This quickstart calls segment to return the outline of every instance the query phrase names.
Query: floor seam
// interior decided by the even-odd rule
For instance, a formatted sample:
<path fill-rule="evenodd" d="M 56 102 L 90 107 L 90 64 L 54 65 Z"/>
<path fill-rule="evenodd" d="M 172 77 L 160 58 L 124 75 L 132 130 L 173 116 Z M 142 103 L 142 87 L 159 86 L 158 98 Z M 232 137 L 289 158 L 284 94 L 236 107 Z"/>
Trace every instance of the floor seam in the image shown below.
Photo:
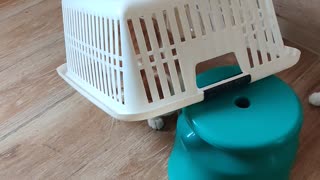
<path fill-rule="evenodd" d="M 76 91 L 74 91 L 72 92 L 56 102 L 51 105 L 33 117 L 31 118 L 27 121 L 23 123 L 13 130 L 7 133 L 1 137 L 0 138 L 0 143 L 6 139 L 13 134 L 17 132 L 22 128 L 26 126 L 35 120 L 40 117 L 48 111 L 55 107 L 56 106 L 60 103 L 68 99 L 74 95 L 75 93 L 76 95 Z"/>

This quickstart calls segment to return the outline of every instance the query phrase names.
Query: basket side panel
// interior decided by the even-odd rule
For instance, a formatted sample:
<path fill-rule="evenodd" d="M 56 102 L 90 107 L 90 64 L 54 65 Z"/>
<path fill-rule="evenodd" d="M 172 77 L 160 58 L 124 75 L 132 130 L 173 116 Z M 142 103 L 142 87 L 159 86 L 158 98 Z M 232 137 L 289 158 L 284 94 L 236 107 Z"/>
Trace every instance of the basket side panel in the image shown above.
<path fill-rule="evenodd" d="M 119 107 L 123 107 L 125 104 L 123 83 L 124 79 L 122 47 L 121 29 L 119 17 L 111 17 L 103 15 L 97 13 L 75 8 L 67 4 L 63 4 L 64 30 L 68 71 L 68 74 L 75 77 L 83 83 L 91 87 L 89 88 L 96 90 L 91 94 L 95 94 L 103 101 L 110 104 L 115 102 Z"/>

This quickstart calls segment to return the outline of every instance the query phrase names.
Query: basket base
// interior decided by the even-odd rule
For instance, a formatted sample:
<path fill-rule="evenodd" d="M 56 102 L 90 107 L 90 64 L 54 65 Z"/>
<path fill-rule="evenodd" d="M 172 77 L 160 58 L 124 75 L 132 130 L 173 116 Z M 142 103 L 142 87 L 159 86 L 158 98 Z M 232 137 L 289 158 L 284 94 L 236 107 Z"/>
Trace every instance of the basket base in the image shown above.
<path fill-rule="evenodd" d="M 125 112 L 119 112 L 115 110 L 110 108 L 107 106 L 101 101 L 76 83 L 72 78 L 68 76 L 67 70 L 67 66 L 68 65 L 64 64 L 60 66 L 57 69 L 58 74 L 72 87 L 83 96 L 85 97 L 91 102 L 99 108 L 111 116 L 118 120 L 127 121 L 139 121 L 144 120 L 168 113 L 170 111 L 174 111 L 203 100 L 204 96 L 203 92 L 199 92 L 199 93 L 195 95 L 183 100 L 183 103 L 180 102 L 182 101 L 174 102 L 168 106 L 164 106 L 166 107 L 152 109 L 144 112 L 135 113 Z M 175 107 L 175 109 L 168 109 L 168 107 Z"/>

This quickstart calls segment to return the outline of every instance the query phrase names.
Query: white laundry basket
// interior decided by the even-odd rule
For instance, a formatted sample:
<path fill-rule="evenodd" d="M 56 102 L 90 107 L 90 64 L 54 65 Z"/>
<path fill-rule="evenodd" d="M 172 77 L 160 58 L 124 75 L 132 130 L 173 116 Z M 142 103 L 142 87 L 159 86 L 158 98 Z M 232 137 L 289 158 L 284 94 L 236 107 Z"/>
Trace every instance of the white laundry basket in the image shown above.
<path fill-rule="evenodd" d="M 205 92 L 231 84 L 244 83 L 250 83 L 288 68 L 296 64 L 300 56 L 300 51 L 290 47 L 284 46 L 274 10 L 272 0 L 62 0 L 66 54 L 66 63 L 57 69 L 62 78 L 90 101 L 115 118 L 128 121 L 141 120 L 153 117 L 199 102 L 203 100 Z M 232 52 L 234 53 L 243 73 L 203 88 L 198 88 L 196 84 L 196 65 L 202 62 Z"/>

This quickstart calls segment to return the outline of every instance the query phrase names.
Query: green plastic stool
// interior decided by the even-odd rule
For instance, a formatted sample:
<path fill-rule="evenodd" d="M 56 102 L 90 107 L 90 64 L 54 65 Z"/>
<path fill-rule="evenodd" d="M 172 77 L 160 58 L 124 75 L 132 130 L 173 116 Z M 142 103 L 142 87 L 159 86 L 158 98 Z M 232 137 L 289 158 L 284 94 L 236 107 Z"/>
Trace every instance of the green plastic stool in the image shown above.
<path fill-rule="evenodd" d="M 303 119 L 301 104 L 293 90 L 285 83 L 275 76 L 271 76 L 257 82 L 235 90 L 230 90 L 208 99 L 200 103 L 184 108 L 179 116 L 174 147 L 169 159 L 168 166 L 168 175 L 170 180 L 284 180 L 289 179 L 290 172 L 295 159 L 298 146 L 298 138 Z M 198 85 L 202 87 L 240 72 L 239 67 L 233 66 L 222 67 L 208 71 L 198 76 Z"/>

